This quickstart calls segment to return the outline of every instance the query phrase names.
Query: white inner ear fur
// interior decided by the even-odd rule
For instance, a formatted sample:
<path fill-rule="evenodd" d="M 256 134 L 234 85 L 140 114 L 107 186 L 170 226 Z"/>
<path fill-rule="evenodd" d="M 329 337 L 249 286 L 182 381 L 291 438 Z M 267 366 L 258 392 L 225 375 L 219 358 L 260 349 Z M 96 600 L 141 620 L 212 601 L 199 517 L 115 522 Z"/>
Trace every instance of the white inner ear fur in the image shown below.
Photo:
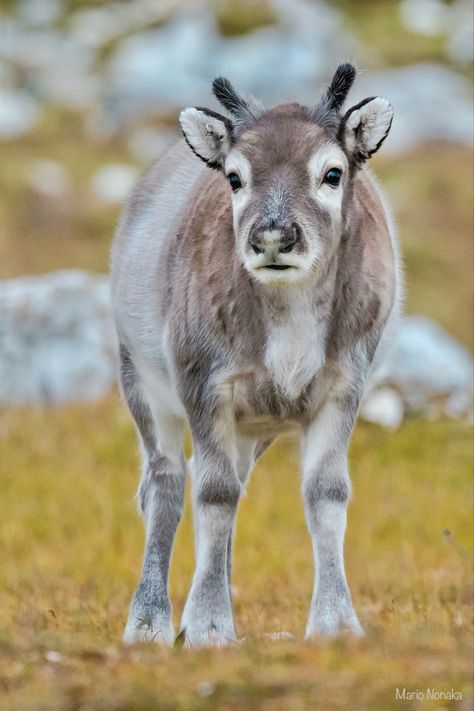
<path fill-rule="evenodd" d="M 390 103 L 387 99 L 381 97 L 377 97 L 372 100 L 350 114 L 346 124 L 346 144 L 349 150 L 353 150 L 358 145 L 362 144 L 369 153 L 373 152 L 377 149 L 378 145 L 387 135 L 393 116 L 393 109 Z M 359 128 L 359 134 L 357 137 L 355 131 Z"/>
<path fill-rule="evenodd" d="M 180 114 L 179 119 L 182 130 L 185 135 L 187 140 L 197 154 L 209 162 L 217 162 L 230 148 L 230 139 L 224 122 L 201 111 L 193 107 L 183 110 Z"/>

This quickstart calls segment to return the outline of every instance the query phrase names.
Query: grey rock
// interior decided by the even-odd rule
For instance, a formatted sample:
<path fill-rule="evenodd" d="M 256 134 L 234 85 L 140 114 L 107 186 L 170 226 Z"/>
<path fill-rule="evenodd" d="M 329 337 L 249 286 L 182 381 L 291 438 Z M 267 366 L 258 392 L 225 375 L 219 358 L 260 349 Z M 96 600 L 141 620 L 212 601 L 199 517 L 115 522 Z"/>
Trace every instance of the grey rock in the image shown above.
<path fill-rule="evenodd" d="M 153 160 L 161 155 L 180 138 L 177 130 L 175 131 L 159 129 L 147 126 L 139 126 L 132 129 L 127 141 L 128 149 L 132 157 L 143 164 L 148 164 Z"/>
<path fill-rule="evenodd" d="M 445 415 L 471 417 L 473 400 L 473 359 L 467 348 L 460 343 L 433 320 L 422 316 L 407 316 L 400 325 L 398 334 L 387 360 L 377 374 L 375 380 L 377 387 L 390 387 L 401 396 L 405 409 L 409 412 L 431 416 Z"/>
<path fill-rule="evenodd" d="M 271 103 L 294 98 L 311 102 L 317 98 L 320 81 L 327 81 L 328 75 L 338 62 L 355 51 L 356 43 L 342 28 L 339 14 L 323 2 L 303 0 L 272 0 L 278 20 L 277 24 L 260 28 L 239 37 L 224 37 L 219 34 L 213 13 L 201 6 L 192 8 L 187 7 L 168 22 L 154 30 L 135 34 L 122 40 L 110 60 L 107 73 L 107 90 L 105 98 L 109 110 L 121 121 L 133 114 L 172 109 L 203 102 L 203 97 L 210 97 L 210 81 L 219 74 L 227 74 L 244 91 L 256 94 Z"/>
<path fill-rule="evenodd" d="M 423 35 L 432 36 L 443 34 L 449 17 L 450 10 L 446 3 L 441 0 L 401 0 L 400 5 L 400 14 L 403 24 L 412 32 L 418 33 Z"/>
<path fill-rule="evenodd" d="M 103 202 L 116 203 L 122 202 L 126 197 L 138 179 L 139 173 L 138 169 L 132 165 L 122 164 L 107 164 L 98 169 L 92 177 L 91 184 L 91 188 L 94 195 L 97 199 Z"/>
<path fill-rule="evenodd" d="M 71 188 L 72 182 L 70 177 L 64 166 L 56 161 L 43 159 L 32 161 L 29 166 L 27 176 L 28 181 L 34 190 L 50 198 L 62 198 Z"/>
<path fill-rule="evenodd" d="M 153 0 L 135 0 L 131 2 L 108 2 L 96 7 L 82 7 L 72 13 L 69 19 L 69 29 L 74 38 L 88 46 L 99 48 L 121 36 L 141 31 L 149 25 L 159 23 L 169 18 L 173 11 L 175 11 L 179 0 L 161 0 L 157 2 Z"/>
<path fill-rule="evenodd" d="M 473 39 L 474 31 L 474 14 L 471 0 L 458 0 L 450 7 L 450 21 L 447 45 L 447 53 L 449 58 L 454 61 L 464 64 L 470 67 L 474 57 L 474 43 Z"/>
<path fill-rule="evenodd" d="M 404 406 L 402 398 L 394 389 L 386 387 L 381 387 L 369 392 L 361 405 L 360 414 L 364 420 L 375 423 L 394 430 L 398 428 L 403 420 L 404 414 Z"/>
<path fill-rule="evenodd" d="M 24 24 L 35 27 L 50 26 L 61 17 L 62 9 L 60 0 L 20 0 L 17 11 L 19 16 Z"/>
<path fill-rule="evenodd" d="M 0 138 L 13 138 L 21 135 L 31 130 L 38 120 L 40 113 L 40 108 L 38 104 L 34 99 L 21 89 L 14 89 L 0 88 Z"/>
<path fill-rule="evenodd" d="M 93 400 L 106 394 L 116 380 L 116 338 L 110 313 L 109 283 L 107 277 L 90 275 L 80 271 L 62 271 L 37 277 L 26 277 L 0 282 L 0 405 L 55 404 Z"/>
<path fill-rule="evenodd" d="M 27 89 L 41 101 L 51 101 L 75 108 L 88 108 L 97 98 L 101 82 L 100 78 L 94 73 L 95 54 L 88 47 L 78 42 L 71 36 L 58 30 L 43 27 L 35 28 L 25 28 L 22 23 L 10 18 L 2 21 L 2 40 L 0 44 L 0 59 L 27 76 Z"/>

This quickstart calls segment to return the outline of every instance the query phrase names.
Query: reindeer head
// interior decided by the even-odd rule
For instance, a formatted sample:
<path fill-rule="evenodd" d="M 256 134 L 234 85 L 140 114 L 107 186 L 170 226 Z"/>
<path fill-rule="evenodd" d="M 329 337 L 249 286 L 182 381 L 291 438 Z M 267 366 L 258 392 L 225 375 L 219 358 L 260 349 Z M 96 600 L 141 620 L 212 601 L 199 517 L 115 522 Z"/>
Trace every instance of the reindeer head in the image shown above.
<path fill-rule="evenodd" d="M 297 104 L 283 104 L 267 110 L 258 101 L 240 96 L 226 78 L 217 78 L 213 83 L 214 94 L 231 115 L 232 119 L 205 108 L 197 107 L 185 109 L 180 115 L 180 122 L 187 144 L 208 166 L 222 171 L 228 180 L 232 196 L 233 220 L 237 253 L 251 276 L 264 283 L 291 283 L 321 270 L 337 248 L 351 211 L 352 185 L 355 174 L 372 154 L 376 152 L 389 132 L 393 115 L 392 107 L 386 99 L 375 97 L 365 99 L 342 115 L 341 108 L 355 77 L 355 68 L 349 64 L 342 64 L 338 68 L 326 92 L 315 106 L 307 107 Z"/>

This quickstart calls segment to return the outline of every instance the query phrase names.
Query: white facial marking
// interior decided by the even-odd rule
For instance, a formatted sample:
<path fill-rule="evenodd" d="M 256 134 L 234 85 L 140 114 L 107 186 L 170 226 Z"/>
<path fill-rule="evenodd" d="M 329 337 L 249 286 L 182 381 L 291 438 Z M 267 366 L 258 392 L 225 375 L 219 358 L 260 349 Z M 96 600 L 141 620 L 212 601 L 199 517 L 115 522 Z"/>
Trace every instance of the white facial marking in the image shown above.
<path fill-rule="evenodd" d="M 226 159 L 224 168 L 226 177 L 234 172 L 239 176 L 242 186 L 236 192 L 232 192 L 233 220 L 234 234 L 238 236 L 238 225 L 242 212 L 249 201 L 252 190 L 252 176 L 250 162 L 241 152 L 234 148 L 229 153 Z"/>
<path fill-rule="evenodd" d="M 237 238 L 237 248 L 241 261 L 252 276 L 259 281 L 264 283 L 289 282 L 292 276 L 289 272 L 296 272 L 296 268 L 280 271 L 262 268 L 264 264 L 269 262 L 266 255 L 249 254 L 246 234 L 239 238 L 240 232 L 239 225 L 242 212 L 249 203 L 252 197 L 252 174 L 250 161 L 237 149 L 232 149 L 225 162 L 225 172 L 227 176 L 234 171 L 240 178 L 243 187 L 232 193 L 233 219 L 234 232 Z M 265 238 L 270 245 L 272 241 L 276 245 L 279 235 L 279 230 L 265 232 Z M 291 264 L 295 262 L 294 267 L 299 266 L 298 258 L 292 260 L 290 255 L 286 255 L 285 264 Z"/>
<path fill-rule="evenodd" d="M 252 178 L 251 166 L 249 161 L 241 152 L 234 148 L 229 153 L 225 161 L 225 174 L 236 173 L 241 181 L 243 187 L 233 194 L 236 199 L 238 200 L 243 191 L 247 196 L 249 193 L 251 188 Z"/>
<path fill-rule="evenodd" d="M 284 285 L 299 282 L 312 273 L 321 255 L 323 241 L 309 218 L 299 214 L 296 219 L 302 231 L 305 245 L 304 253 L 297 249 L 287 253 L 279 252 L 278 245 L 281 236 L 279 230 L 270 230 L 261 235 L 266 246 L 263 252 L 258 254 L 249 249 L 248 238 L 249 225 L 243 225 L 241 219 L 242 213 L 252 200 L 252 184 L 251 163 L 236 149 L 231 149 L 225 163 L 226 176 L 235 171 L 242 182 L 242 187 L 232 194 L 234 232 L 237 239 L 237 250 L 243 264 L 253 278 L 266 285 L 279 284 Z M 308 163 L 308 169 L 312 196 L 330 214 L 335 239 L 341 227 L 342 188 L 348 169 L 348 163 L 344 153 L 336 143 L 329 143 L 313 154 Z M 274 207 L 273 202 L 279 208 L 281 201 L 285 199 L 284 185 L 278 184 L 268 198 L 266 206 L 270 218 Z M 330 168 L 339 168 L 342 172 L 341 185 L 335 188 L 324 182 L 324 177 Z M 273 265 L 286 267 L 282 269 L 271 268 Z"/>
<path fill-rule="evenodd" d="M 314 153 L 308 162 L 308 170 L 312 187 L 312 196 L 321 206 L 329 212 L 333 229 L 335 235 L 340 232 L 342 217 L 342 208 L 343 186 L 347 178 L 348 164 L 347 158 L 341 149 L 336 144 L 330 143 Z M 341 170 L 342 174 L 339 185 L 335 187 L 325 181 L 325 176 L 330 170 L 335 168 Z"/>

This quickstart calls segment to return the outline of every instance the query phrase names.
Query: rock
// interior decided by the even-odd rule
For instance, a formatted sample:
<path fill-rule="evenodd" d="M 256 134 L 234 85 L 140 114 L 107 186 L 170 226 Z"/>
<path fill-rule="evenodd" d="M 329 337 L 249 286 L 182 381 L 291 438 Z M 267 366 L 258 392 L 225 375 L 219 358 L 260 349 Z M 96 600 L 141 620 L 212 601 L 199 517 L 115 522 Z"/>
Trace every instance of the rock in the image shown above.
<path fill-rule="evenodd" d="M 54 650 L 50 650 L 45 652 L 45 658 L 48 662 L 56 664 L 56 663 L 60 663 L 63 659 L 63 655 L 58 651 Z"/>
<path fill-rule="evenodd" d="M 370 392 L 365 397 L 360 410 L 360 415 L 364 420 L 381 425 L 387 428 L 394 430 L 398 428 L 403 420 L 404 412 L 404 407 L 402 399 L 396 391 L 390 388 L 384 387 Z"/>
<path fill-rule="evenodd" d="M 470 64 L 474 57 L 473 31 L 474 17 L 471 0 L 456 0 L 448 4 L 440 0 L 403 0 L 400 4 L 400 13 L 403 24 L 412 32 L 429 36 L 443 36 L 446 40 L 446 53 L 448 58 L 457 63 Z"/>
<path fill-rule="evenodd" d="M 90 275 L 79 271 L 63 271 L 36 277 L 26 277 L 0 282 L 0 405 L 55 404 L 93 400 L 105 395 L 116 380 L 116 338 L 110 312 L 109 282 L 107 277 Z"/>
<path fill-rule="evenodd" d="M 197 695 L 203 698 L 206 698 L 210 696 L 215 692 L 216 686 L 214 683 L 207 681 L 202 681 L 197 685 L 196 690 Z"/>
<path fill-rule="evenodd" d="M 18 10 L 18 14 L 24 24 L 31 26 L 50 26 L 61 17 L 62 9 L 60 0 L 20 0 Z"/>
<path fill-rule="evenodd" d="M 163 153 L 180 138 L 177 131 L 161 130 L 151 127 L 143 126 L 136 128 L 132 131 L 127 143 L 131 156 L 141 163 L 148 164 Z"/>
<path fill-rule="evenodd" d="M 474 44 L 473 40 L 474 28 L 474 17 L 471 0 L 458 0 L 450 7 L 450 19 L 447 46 L 447 53 L 449 58 L 456 62 L 463 63 L 470 67 L 474 58 Z"/>
<path fill-rule="evenodd" d="M 108 64 L 107 71 L 105 102 L 108 109 L 121 122 L 134 115 L 155 111 L 167 111 L 188 105 L 201 104 L 206 96 L 208 103 L 216 105 L 211 98 L 210 83 L 217 74 L 227 74 L 242 91 L 254 93 L 271 103 L 293 98 L 312 102 L 318 98 L 321 80 L 325 82 L 339 61 L 355 51 L 356 43 L 343 29 L 339 14 L 326 4 L 317 0 L 295 0 L 291 4 L 284 0 L 273 0 L 272 4 L 278 19 L 275 25 L 258 28 L 244 35 L 233 37 L 224 37 L 219 34 L 213 13 L 201 5 L 196 8 L 186 7 L 169 21 L 155 29 L 137 33 L 120 41 Z"/>
<path fill-rule="evenodd" d="M 134 2 L 110 2 L 97 7 L 83 7 L 73 12 L 69 19 L 69 26 L 71 34 L 79 41 L 89 46 L 99 48 L 123 35 L 141 31 L 148 26 L 158 24 L 169 18 L 176 7 L 178 0 L 161 0 L 157 3 L 153 0 L 134 0 Z"/>
<path fill-rule="evenodd" d="M 30 164 L 27 177 L 30 184 L 37 192 L 52 198 L 59 198 L 65 195 L 71 187 L 71 183 L 70 178 L 64 167 L 56 161 L 50 160 L 36 160 Z"/>
<path fill-rule="evenodd" d="M 72 36 L 81 43 L 93 47 L 100 47 L 128 30 L 128 25 L 124 23 L 119 3 L 109 4 L 99 7 L 84 7 L 79 9 L 70 16 L 69 21 L 69 26 Z M 121 5 L 126 6 L 122 2 Z"/>
<path fill-rule="evenodd" d="M 40 112 L 37 102 L 25 92 L 19 89 L 14 89 L 0 88 L 0 138 L 14 138 L 23 134 L 31 130 L 39 118 Z"/>
<path fill-rule="evenodd" d="M 4 60 L 0 60 L 0 87 L 5 88 L 14 88 L 17 82 L 16 73 L 13 67 L 9 62 Z"/>
<path fill-rule="evenodd" d="M 422 316 L 407 316 L 401 323 L 397 337 L 386 361 L 377 373 L 377 386 L 387 386 L 399 393 L 407 411 L 432 417 L 443 413 L 452 416 L 460 416 L 471 417 L 473 400 L 473 360 L 468 350 L 433 320 Z"/>
<path fill-rule="evenodd" d="M 449 16 L 449 7 L 441 0 L 402 0 L 400 4 L 400 14 L 404 25 L 412 32 L 430 36 L 435 36 L 444 33 Z"/>
<path fill-rule="evenodd" d="M 102 167 L 92 176 L 91 187 L 93 193 L 96 198 L 104 202 L 115 203 L 122 202 L 126 197 L 138 179 L 139 173 L 138 169 L 134 166 L 123 164 L 110 164 Z"/>
<path fill-rule="evenodd" d="M 95 56 L 91 49 L 75 40 L 72 36 L 58 30 L 47 27 L 26 28 L 16 20 L 9 18 L 2 22 L 2 41 L 0 45 L 0 60 L 8 62 L 23 75 L 27 77 L 26 86 L 40 100 L 53 102 L 76 108 L 87 108 L 96 100 L 101 81 L 94 73 Z"/>

